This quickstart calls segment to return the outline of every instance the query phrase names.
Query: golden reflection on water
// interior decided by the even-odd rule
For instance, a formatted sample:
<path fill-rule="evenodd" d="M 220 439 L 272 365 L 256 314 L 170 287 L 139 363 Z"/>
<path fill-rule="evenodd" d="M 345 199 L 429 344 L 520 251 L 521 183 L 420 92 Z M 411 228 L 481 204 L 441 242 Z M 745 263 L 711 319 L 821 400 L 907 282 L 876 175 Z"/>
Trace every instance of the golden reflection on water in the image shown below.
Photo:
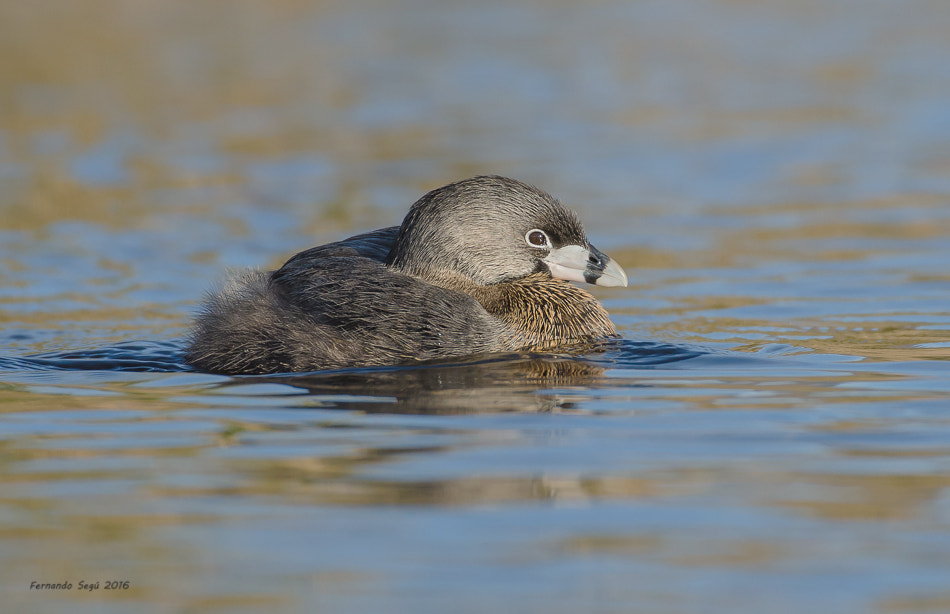
<path fill-rule="evenodd" d="M 31 5 L 4 3 L 0 8 L 0 89 L 16 94 L 0 99 L 0 123 L 7 152 L 27 173 L 7 181 L 0 228 L 40 232 L 50 224 L 76 219 L 120 230 L 153 223 L 155 190 L 202 189 L 200 196 L 186 195 L 177 210 L 208 216 L 240 197 L 266 199 L 260 194 L 248 194 L 243 169 L 225 162 L 198 171 L 182 164 L 166 148 L 190 126 L 211 122 L 228 113 L 246 113 L 252 120 L 257 110 L 293 109 L 264 128 L 213 132 L 212 149 L 224 156 L 266 159 L 302 153 L 323 152 L 342 163 L 336 199 L 318 205 L 300 229 L 314 234 L 365 225 L 368 198 L 357 168 L 365 159 L 392 159 L 428 141 L 424 127 L 410 127 L 395 131 L 355 130 L 332 118 L 356 100 L 360 83 L 337 77 L 341 46 L 321 36 L 291 41 L 280 33 L 297 19 L 318 21 L 338 8 L 332 3 L 271 2 L 263 4 L 243 3 L 238 10 L 229 2 L 194 3 L 184 2 L 138 3 L 119 6 L 105 0 L 77 5 L 58 3 Z M 118 150 L 121 179 L 102 183 L 78 180 L 71 169 L 75 161 L 95 149 L 131 135 L 143 141 Z M 304 89 L 301 76 L 319 73 Z M 314 125 L 312 118 L 324 114 L 327 120 Z M 259 62 L 258 56 L 274 57 L 272 62 Z M 284 40 L 284 46 L 271 45 L 274 39 Z"/>
<path fill-rule="evenodd" d="M 479 429 L 450 422 L 385 427 L 364 422 L 372 418 L 343 375 L 310 378 L 309 386 L 322 386 L 314 398 L 331 398 L 350 411 L 310 420 L 306 410 L 308 395 L 270 396 L 270 402 L 297 408 L 298 420 L 242 420 L 232 415 L 226 400 L 244 385 L 264 385 L 279 378 L 254 378 L 224 386 L 106 386 L 102 392 L 126 391 L 120 394 L 55 395 L 6 389 L 0 392 L 2 410 L 20 416 L 36 412 L 65 421 L 59 433 L 20 436 L 0 446 L 1 538 L 8 544 L 22 545 L 23 554 L 0 564 L 6 581 L 21 585 L 34 579 L 79 578 L 87 575 L 133 577 L 136 586 L 125 593 L 68 596 L 76 603 L 110 600 L 164 604 L 179 608 L 290 607 L 294 599 L 275 590 L 232 587 L 224 591 L 201 587 L 198 578 L 209 573 L 198 550 L 209 545 L 165 541 L 167 531 L 214 530 L 254 513 L 255 504 L 303 510 L 488 509 L 530 505 L 584 508 L 615 504 L 718 505 L 724 498 L 739 497 L 730 504 L 833 522 L 928 522 L 950 479 L 929 472 L 867 475 L 835 471 L 834 457 L 882 461 L 944 458 L 945 450 L 858 446 L 832 439 L 825 442 L 827 470 L 784 467 L 781 457 L 751 463 L 723 458 L 713 462 L 652 467 L 644 459 L 633 464 L 575 470 L 541 470 L 511 466 L 501 472 L 470 472 L 430 478 L 399 474 L 404 463 L 436 465 L 468 450 L 533 448 L 536 427 Z M 530 565 L 561 558 L 655 560 L 678 569 L 753 570 L 807 559 L 815 554 L 806 543 L 792 543 L 783 536 L 738 538 L 726 536 L 686 541 L 675 528 L 644 530 L 632 525 L 625 530 L 603 533 L 584 531 L 526 542 L 518 551 L 499 555 L 507 564 Z M 489 399 L 482 412 L 528 410 L 533 397 L 557 396 L 583 418 L 584 399 L 598 398 L 598 387 L 570 386 L 563 372 L 555 379 L 558 396 L 545 393 L 546 381 L 534 375 L 535 384 L 509 387 L 507 405 L 493 406 L 490 396 L 502 397 L 501 373 L 492 364 L 469 366 L 469 374 L 442 372 L 445 389 L 434 384 L 439 368 L 411 382 L 390 381 L 390 410 L 413 412 L 411 388 L 417 387 L 423 399 L 415 409 L 456 415 L 473 411 L 471 390 Z M 821 399 L 855 375 L 815 376 L 809 385 L 775 378 L 702 378 L 686 371 L 690 386 L 670 379 L 657 397 L 680 400 L 687 416 L 734 410 L 741 402 L 749 418 L 789 403 Z M 382 578 L 344 566 L 336 571 L 316 572 L 308 579 L 330 595 L 362 590 Z M 837 433 L 887 432 L 894 421 L 813 424 L 808 431 Z M 225 401 L 215 410 L 202 412 L 200 426 L 190 426 L 197 396 Z M 148 439 L 152 428 L 164 440 L 137 446 L 132 435 L 117 436 L 115 426 L 132 426 Z M 633 430 L 629 446 L 632 451 L 652 439 Z M 37 462 L 67 464 L 61 469 L 34 467 Z M 748 389 L 765 394 L 742 403 Z M 162 476 L 187 475 L 186 485 Z M 736 403 L 725 409 L 721 401 L 730 394 Z M 711 389 L 708 394 L 695 394 L 697 384 Z M 462 380 L 487 386 L 465 389 Z M 95 411 L 95 417 L 82 419 L 82 410 Z M 218 502 L 211 508 L 197 502 Z"/>
<path fill-rule="evenodd" d="M 798 498 L 792 497 L 774 502 L 777 506 L 785 507 L 796 512 L 830 520 L 895 520 L 926 519 L 936 500 L 942 496 L 950 483 L 950 476 L 925 474 L 865 475 L 805 475 L 793 476 L 797 484 L 808 485 L 819 493 L 824 494 L 824 498 Z M 921 454 L 904 452 L 900 458 L 928 458 L 934 456 L 925 451 Z M 874 455 L 883 461 L 891 455 L 886 452 L 876 451 Z"/>
<path fill-rule="evenodd" d="M 160 497 L 196 497 L 213 496 L 242 498 L 247 497 L 275 497 L 287 504 L 349 507 L 358 506 L 436 506 L 461 507 L 538 502 L 575 503 L 645 498 L 681 493 L 695 484 L 678 484 L 675 480 L 616 477 L 599 477 L 583 478 L 572 476 L 509 477 L 503 476 L 468 477 L 449 480 L 405 481 L 378 481 L 363 479 L 345 479 L 347 469 L 359 467 L 364 462 L 381 462 L 380 459 L 349 458 L 314 462 L 310 459 L 289 460 L 271 463 L 267 466 L 249 468 L 245 485 L 222 489 L 154 489 L 151 494 Z M 426 450 L 406 450 L 410 454 L 430 452 Z M 241 472 L 241 467 L 235 466 L 234 471 Z"/>

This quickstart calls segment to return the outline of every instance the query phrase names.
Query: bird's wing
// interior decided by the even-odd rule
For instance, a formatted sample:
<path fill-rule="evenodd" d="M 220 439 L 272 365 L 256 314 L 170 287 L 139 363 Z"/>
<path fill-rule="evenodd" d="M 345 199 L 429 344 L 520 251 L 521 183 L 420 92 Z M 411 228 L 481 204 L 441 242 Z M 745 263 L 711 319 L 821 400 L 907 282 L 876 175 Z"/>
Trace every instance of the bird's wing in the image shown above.
<path fill-rule="evenodd" d="M 381 263 L 385 262 L 395 240 L 399 227 L 390 227 L 361 234 L 336 242 L 311 248 L 295 255 L 285 264 L 284 268 L 298 261 L 313 262 L 321 258 L 360 257 Z"/>
<path fill-rule="evenodd" d="M 396 229 L 385 229 L 301 252 L 272 274 L 254 271 L 238 276 L 211 295 L 196 323 L 189 352 L 189 362 L 205 370 L 233 373 L 266 373 L 394 364 L 414 360 L 429 360 L 504 350 L 509 331 L 505 324 L 492 316 L 472 296 L 436 286 L 386 267 L 382 261 Z"/>

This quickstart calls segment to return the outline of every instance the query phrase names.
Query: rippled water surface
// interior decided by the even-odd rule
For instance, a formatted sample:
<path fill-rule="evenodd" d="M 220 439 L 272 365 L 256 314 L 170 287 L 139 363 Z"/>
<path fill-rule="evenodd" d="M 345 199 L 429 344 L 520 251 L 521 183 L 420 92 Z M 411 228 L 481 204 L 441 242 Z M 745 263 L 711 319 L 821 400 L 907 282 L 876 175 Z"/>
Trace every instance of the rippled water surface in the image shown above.
<path fill-rule="evenodd" d="M 281 2 L 3 3 L 0 11 L 0 595 L 8 611 L 51 612 L 713 612 L 928 613 L 950 611 L 950 6 L 944 1 L 735 2 Z M 455 179 L 490 171 L 541 185 L 579 212 L 594 243 L 626 267 L 630 288 L 596 290 L 624 338 L 590 355 L 504 355 L 423 367 L 235 378 L 193 373 L 180 363 L 181 340 L 203 291 L 232 267 L 276 265 L 303 248 L 397 222 L 419 194 Z M 69 589 L 31 589 L 31 583 L 70 583 Z"/>

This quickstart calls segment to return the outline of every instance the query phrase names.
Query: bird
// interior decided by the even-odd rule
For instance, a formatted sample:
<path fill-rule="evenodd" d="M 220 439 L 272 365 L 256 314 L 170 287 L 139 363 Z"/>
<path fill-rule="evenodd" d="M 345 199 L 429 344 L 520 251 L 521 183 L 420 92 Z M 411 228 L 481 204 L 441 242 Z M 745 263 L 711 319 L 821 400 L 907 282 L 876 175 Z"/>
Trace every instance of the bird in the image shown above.
<path fill-rule="evenodd" d="M 209 292 L 196 317 L 185 349 L 185 362 L 197 370 L 228 375 L 286 373 L 411 364 L 502 352 L 544 352 L 568 350 L 619 336 L 605 309 L 589 292 L 569 282 L 625 287 L 628 279 L 622 267 L 589 242 L 579 218 L 551 195 L 527 183 L 495 174 L 460 180 L 428 192 L 412 205 L 401 225 L 373 231 L 299 252 L 274 272 L 252 269 L 238 272 Z"/>

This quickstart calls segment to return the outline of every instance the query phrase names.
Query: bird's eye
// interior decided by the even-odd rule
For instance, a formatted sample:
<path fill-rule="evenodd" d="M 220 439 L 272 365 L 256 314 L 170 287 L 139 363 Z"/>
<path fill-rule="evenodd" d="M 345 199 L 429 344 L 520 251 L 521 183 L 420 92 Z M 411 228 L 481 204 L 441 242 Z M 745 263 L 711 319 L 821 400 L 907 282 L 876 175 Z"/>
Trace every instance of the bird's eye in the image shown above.
<path fill-rule="evenodd" d="M 525 235 L 525 239 L 528 244 L 533 247 L 539 248 L 550 247 L 550 241 L 547 235 L 544 231 L 537 229 L 532 229 Z"/>

